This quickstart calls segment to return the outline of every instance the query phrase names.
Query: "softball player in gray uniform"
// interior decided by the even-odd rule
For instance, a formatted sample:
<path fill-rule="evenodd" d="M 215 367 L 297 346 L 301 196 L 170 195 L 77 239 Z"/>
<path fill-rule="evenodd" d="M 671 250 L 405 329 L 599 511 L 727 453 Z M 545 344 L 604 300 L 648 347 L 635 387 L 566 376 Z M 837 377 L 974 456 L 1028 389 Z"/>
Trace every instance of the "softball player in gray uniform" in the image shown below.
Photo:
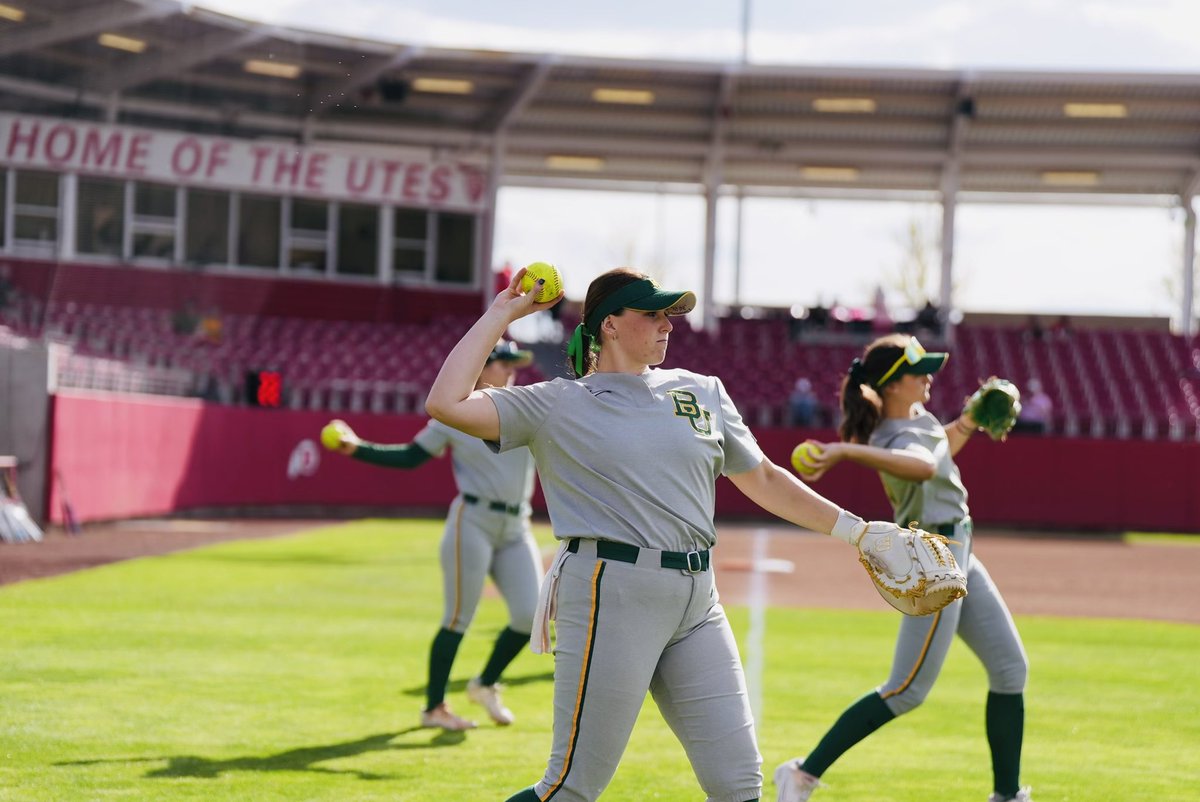
<path fill-rule="evenodd" d="M 426 407 L 432 416 L 493 443 L 500 452 L 528 446 L 537 462 L 555 535 L 562 543 L 544 589 L 540 609 L 557 620 L 553 747 L 542 781 L 510 797 L 510 802 L 576 802 L 597 800 L 613 776 L 648 690 L 684 747 L 709 802 L 746 802 L 761 797 L 761 762 L 737 648 L 715 588 L 709 553 L 717 540 L 713 516 L 716 478 L 723 474 L 757 504 L 800 525 L 844 537 L 863 520 L 839 509 L 766 459 L 718 379 L 682 370 L 652 370 L 665 359 L 672 316 L 688 312 L 696 302 L 691 292 L 665 292 L 640 273 L 619 268 L 592 281 L 568 354 L 577 378 L 473 393 L 471 379 L 487 352 L 487 345 L 518 317 L 549 306 L 520 291 L 521 271 L 452 352 L 431 389 Z M 542 639 L 544 621 L 534 621 L 534 645 Z"/>
<path fill-rule="evenodd" d="M 915 338 L 892 334 L 869 345 L 862 359 L 855 359 L 843 385 L 841 443 L 817 444 L 822 453 L 808 461 L 817 469 L 803 477 L 814 482 L 839 461 L 849 460 L 878 470 L 899 525 L 917 521 L 921 528 L 947 536 L 953 555 L 968 574 L 968 596 L 931 616 L 902 618 L 890 675 L 885 683 L 849 707 L 810 754 L 780 765 L 775 774 L 779 802 L 805 802 L 819 784 L 818 779 L 844 752 L 890 720 L 917 707 L 932 689 L 956 632 L 984 664 L 990 687 L 986 704 L 986 732 L 992 756 L 994 790 L 988 802 L 1030 801 L 1030 790 L 1019 785 L 1027 659 L 1013 619 L 981 560 L 972 555 L 972 528 L 965 489 L 953 459 L 978 428 L 966 413 L 945 427 L 925 409 L 933 374 L 943 366 L 949 354 L 925 352 Z"/>
<path fill-rule="evenodd" d="M 497 683 L 502 673 L 529 642 L 541 575 L 541 558 L 530 528 L 530 500 L 534 487 L 534 465 L 531 452 L 523 448 L 496 455 L 482 441 L 434 420 L 429 422 L 408 445 L 380 445 L 362 441 L 343 422 L 340 427 L 342 438 L 341 452 L 368 463 L 398 468 L 414 468 L 450 450 L 458 493 L 450 506 L 440 550 L 444 597 L 444 616 L 430 651 L 426 706 L 421 715 L 422 726 L 454 730 L 474 729 L 476 723 L 452 713 L 444 698 L 451 668 L 462 639 L 476 611 L 487 575 L 491 576 L 508 607 L 510 622 L 498 637 L 482 673 L 468 682 L 467 697 L 484 707 L 495 724 L 510 725 L 515 718 L 502 701 Z M 511 385 L 517 369 L 530 364 L 532 353 L 519 350 L 513 342 L 500 341 L 490 352 L 476 387 Z"/>

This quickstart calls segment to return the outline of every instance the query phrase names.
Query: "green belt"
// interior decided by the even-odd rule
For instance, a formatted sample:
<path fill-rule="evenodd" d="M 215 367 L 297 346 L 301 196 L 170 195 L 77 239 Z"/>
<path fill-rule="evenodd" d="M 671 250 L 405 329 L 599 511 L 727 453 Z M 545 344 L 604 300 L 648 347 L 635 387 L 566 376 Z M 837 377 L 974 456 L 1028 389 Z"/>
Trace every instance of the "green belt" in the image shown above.
<path fill-rule="evenodd" d="M 710 565 L 710 550 L 681 552 L 660 551 L 660 565 L 664 568 L 683 570 L 696 573 L 708 570 Z M 636 564 L 640 550 L 637 546 L 605 540 L 596 540 L 596 557 Z M 568 541 L 567 550 L 578 554 L 580 538 L 572 538 Z"/>
<path fill-rule="evenodd" d="M 511 505 L 501 501 L 490 501 L 471 494 L 464 493 L 463 498 L 466 503 L 474 505 L 481 505 L 492 511 L 505 513 L 509 515 L 516 516 L 521 515 L 522 509 L 520 504 Z"/>
<path fill-rule="evenodd" d="M 971 532 L 972 526 L 969 520 L 953 523 L 941 524 L 930 527 L 928 530 L 934 532 L 947 538 L 953 538 L 957 529 L 960 525 L 965 529 L 967 533 Z"/>

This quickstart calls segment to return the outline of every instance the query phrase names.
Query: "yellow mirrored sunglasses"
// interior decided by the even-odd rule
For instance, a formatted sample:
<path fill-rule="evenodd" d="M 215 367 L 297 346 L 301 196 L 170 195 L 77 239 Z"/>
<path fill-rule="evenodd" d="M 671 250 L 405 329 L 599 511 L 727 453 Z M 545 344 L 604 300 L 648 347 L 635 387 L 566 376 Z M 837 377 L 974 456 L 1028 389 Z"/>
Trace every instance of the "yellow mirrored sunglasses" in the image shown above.
<path fill-rule="evenodd" d="M 916 366 L 926 355 L 926 350 L 919 342 L 916 337 L 911 337 L 905 347 L 902 355 L 880 379 L 876 383 L 876 387 L 881 387 L 887 380 L 891 378 L 900 367 L 907 362 L 909 365 Z"/>

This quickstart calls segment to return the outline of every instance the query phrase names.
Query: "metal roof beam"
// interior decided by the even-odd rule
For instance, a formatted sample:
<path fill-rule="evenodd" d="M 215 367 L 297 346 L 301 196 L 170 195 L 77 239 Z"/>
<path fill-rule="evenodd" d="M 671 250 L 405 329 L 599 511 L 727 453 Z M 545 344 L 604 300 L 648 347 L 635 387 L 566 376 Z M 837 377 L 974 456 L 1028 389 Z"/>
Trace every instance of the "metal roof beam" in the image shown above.
<path fill-rule="evenodd" d="M 136 5 L 120 0 L 114 0 L 91 6 L 80 12 L 63 16 L 44 26 L 38 27 L 14 26 L 0 35 L 0 56 L 6 56 L 81 38 L 105 31 L 115 31 L 127 26 L 180 13 L 182 6 L 170 0 L 144 0 Z"/>
<path fill-rule="evenodd" d="M 313 90 L 314 105 L 311 116 L 316 117 L 340 105 L 347 94 L 374 83 L 386 72 L 404 67 L 421 53 L 422 49 L 418 47 L 406 47 L 394 53 L 368 61 L 340 78 L 324 82 Z"/>
<path fill-rule="evenodd" d="M 174 77 L 196 66 L 208 63 L 223 55 L 266 39 L 269 35 L 265 29 L 255 29 L 233 32 L 220 32 L 207 35 L 194 42 L 169 50 L 156 51 L 153 55 L 139 57 L 126 67 L 99 74 L 96 78 L 88 82 L 87 88 L 103 92 L 119 92 L 164 77 Z"/>
<path fill-rule="evenodd" d="M 532 101 L 544 83 L 552 67 L 557 60 L 556 56 L 546 55 L 527 71 L 520 83 L 506 100 L 484 119 L 480 127 L 485 130 L 497 133 L 503 133 L 512 122 Z"/>

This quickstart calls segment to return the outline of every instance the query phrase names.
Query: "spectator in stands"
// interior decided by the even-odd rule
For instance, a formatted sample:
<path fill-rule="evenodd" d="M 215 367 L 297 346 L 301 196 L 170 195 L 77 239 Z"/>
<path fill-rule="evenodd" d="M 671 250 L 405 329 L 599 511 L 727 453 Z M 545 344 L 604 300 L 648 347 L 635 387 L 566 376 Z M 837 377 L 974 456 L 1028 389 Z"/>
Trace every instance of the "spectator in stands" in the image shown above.
<path fill-rule="evenodd" d="M 873 304 L 872 331 L 878 335 L 880 335 L 891 332 L 893 328 L 894 322 L 890 313 L 882 286 L 877 286 L 874 297 Z"/>
<path fill-rule="evenodd" d="M 223 334 L 223 322 L 218 310 L 213 306 L 205 314 L 200 321 L 198 333 L 203 341 L 213 345 L 217 345 L 221 342 Z"/>
<path fill-rule="evenodd" d="M 1041 341 L 1044 337 L 1044 330 L 1041 324 L 1040 319 L 1037 315 L 1030 315 L 1028 321 L 1024 336 L 1026 340 Z"/>
<path fill-rule="evenodd" d="M 1055 339 L 1069 339 L 1072 335 L 1071 323 L 1069 317 L 1065 314 L 1060 316 L 1053 326 L 1051 332 Z"/>
<path fill-rule="evenodd" d="M 172 331 L 178 335 L 192 335 L 196 333 L 200 317 L 196 311 L 196 305 L 194 301 L 188 300 L 183 305 L 172 313 L 171 319 Z"/>
<path fill-rule="evenodd" d="M 509 607 L 510 624 L 498 636 L 482 673 L 467 684 L 468 698 L 484 707 L 497 725 L 512 724 L 513 714 L 501 701 L 497 680 L 530 641 L 543 563 L 529 523 L 535 474 L 532 453 L 524 447 L 495 455 L 483 441 L 431 420 L 409 443 L 397 445 L 374 444 L 361 439 L 345 424 L 337 420 L 333 425 L 341 433 L 337 451 L 367 463 L 409 470 L 451 451 L 454 476 L 459 492 L 451 504 L 440 549 L 444 592 L 444 615 L 430 650 L 426 704 L 420 716 L 421 726 L 454 731 L 473 729 L 477 724 L 453 713 L 445 701 L 449 675 L 463 637 L 472 620 L 489 574 Z M 490 351 L 474 389 L 512 386 L 518 369 L 530 365 L 533 353 L 519 349 L 514 342 L 502 340 Z"/>
<path fill-rule="evenodd" d="M 816 330 L 821 330 L 827 327 L 830 315 L 830 310 L 819 302 L 818 304 L 809 308 L 807 318 L 807 327 Z"/>
<path fill-rule="evenodd" d="M 1023 396 L 1021 411 L 1014 430 L 1032 433 L 1044 433 L 1048 428 L 1051 422 L 1053 410 L 1053 401 L 1045 391 L 1039 378 L 1032 377 L 1027 384 L 1027 393 Z"/>
<path fill-rule="evenodd" d="M 916 328 L 925 330 L 933 335 L 940 335 L 942 331 L 942 322 L 940 312 L 938 308 L 931 300 L 927 300 L 922 308 L 917 314 L 915 321 L 914 321 Z"/>
<path fill-rule="evenodd" d="M 819 400 L 813 390 L 811 381 L 806 377 L 797 378 L 789 398 L 789 422 L 791 426 L 806 427 L 814 425 L 819 411 Z"/>

